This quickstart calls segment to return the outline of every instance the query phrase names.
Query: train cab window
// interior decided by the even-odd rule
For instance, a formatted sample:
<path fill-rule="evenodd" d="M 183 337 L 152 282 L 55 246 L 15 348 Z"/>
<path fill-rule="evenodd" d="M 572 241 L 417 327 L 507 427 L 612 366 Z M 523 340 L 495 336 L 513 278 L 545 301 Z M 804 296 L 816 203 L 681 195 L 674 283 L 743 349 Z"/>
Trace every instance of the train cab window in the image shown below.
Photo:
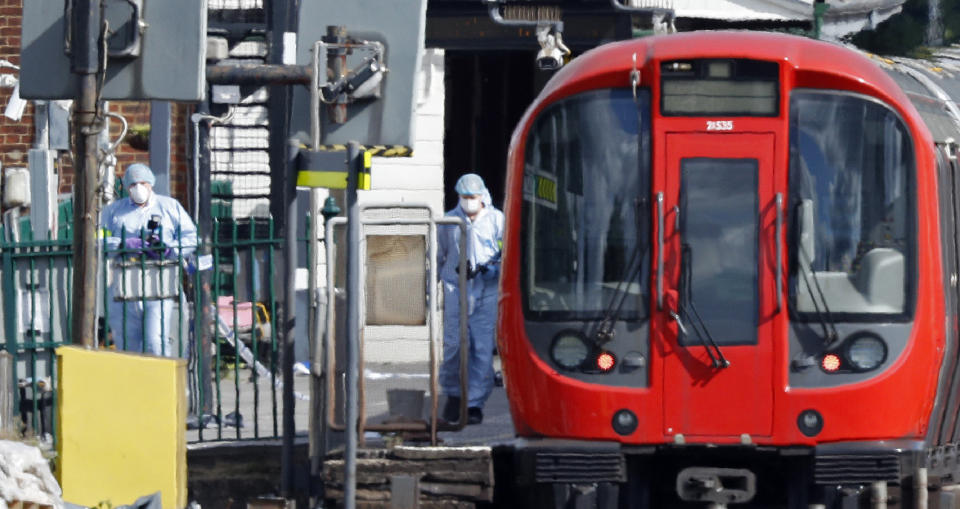
<path fill-rule="evenodd" d="M 534 123 L 526 144 L 523 195 L 523 284 L 525 313 L 531 319 L 582 320 L 596 319 L 615 309 L 618 318 L 624 320 L 644 319 L 647 312 L 649 261 L 650 98 L 647 90 L 638 91 L 637 102 L 629 89 L 607 89 L 582 93 L 557 102 L 543 111 Z"/>
<path fill-rule="evenodd" d="M 909 316 L 911 298 L 910 273 L 914 264 L 914 243 L 911 238 L 916 224 L 911 183 L 915 172 L 912 143 L 906 127 L 898 115 L 884 105 L 869 98 L 836 92 L 793 91 L 790 102 L 790 200 L 792 221 L 791 248 L 791 302 L 793 310 L 802 318 L 853 321 Z"/>

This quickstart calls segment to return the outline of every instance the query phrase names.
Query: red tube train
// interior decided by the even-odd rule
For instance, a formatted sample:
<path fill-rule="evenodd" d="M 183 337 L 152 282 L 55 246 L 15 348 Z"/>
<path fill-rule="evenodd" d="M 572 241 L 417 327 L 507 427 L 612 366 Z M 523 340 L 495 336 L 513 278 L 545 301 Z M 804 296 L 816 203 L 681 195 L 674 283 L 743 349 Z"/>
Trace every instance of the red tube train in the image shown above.
<path fill-rule="evenodd" d="M 554 76 L 514 130 L 509 157 L 498 341 L 517 439 L 513 467 L 528 501 L 547 506 L 652 507 L 855 507 L 871 501 L 891 507 L 960 507 L 949 485 L 960 483 L 960 381 L 957 324 L 957 271 L 960 180 L 956 154 L 960 116 L 951 95 L 960 96 L 960 83 L 935 64 L 877 59 L 840 46 L 788 35 L 741 32 L 704 32 L 661 36 L 603 45 L 577 58 Z"/>

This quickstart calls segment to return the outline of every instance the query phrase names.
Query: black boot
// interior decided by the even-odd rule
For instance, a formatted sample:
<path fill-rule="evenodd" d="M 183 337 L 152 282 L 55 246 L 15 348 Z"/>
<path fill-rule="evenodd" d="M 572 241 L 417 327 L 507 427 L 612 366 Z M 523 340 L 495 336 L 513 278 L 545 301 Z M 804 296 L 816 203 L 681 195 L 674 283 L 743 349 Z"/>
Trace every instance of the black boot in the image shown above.
<path fill-rule="evenodd" d="M 470 425 L 480 424 L 483 420 L 483 416 L 482 409 L 478 407 L 469 407 L 468 410 L 468 419 L 467 423 Z"/>
<path fill-rule="evenodd" d="M 460 409 L 461 399 L 458 397 L 448 396 L 441 415 L 441 418 L 448 423 L 455 423 L 459 421 L 460 415 Z"/>

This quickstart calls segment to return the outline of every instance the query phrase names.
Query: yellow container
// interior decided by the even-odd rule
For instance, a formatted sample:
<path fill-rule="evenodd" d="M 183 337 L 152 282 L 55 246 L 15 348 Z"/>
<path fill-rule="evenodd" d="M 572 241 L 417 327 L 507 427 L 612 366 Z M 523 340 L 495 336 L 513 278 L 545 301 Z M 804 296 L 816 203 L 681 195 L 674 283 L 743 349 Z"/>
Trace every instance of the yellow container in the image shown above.
<path fill-rule="evenodd" d="M 137 498 L 160 491 L 164 508 L 184 508 L 187 503 L 187 482 L 185 430 L 186 416 L 186 361 L 181 360 L 64 346 L 57 349 L 57 475 L 63 491 L 63 500 L 91 507 L 105 500 L 114 506 L 134 503 Z"/>

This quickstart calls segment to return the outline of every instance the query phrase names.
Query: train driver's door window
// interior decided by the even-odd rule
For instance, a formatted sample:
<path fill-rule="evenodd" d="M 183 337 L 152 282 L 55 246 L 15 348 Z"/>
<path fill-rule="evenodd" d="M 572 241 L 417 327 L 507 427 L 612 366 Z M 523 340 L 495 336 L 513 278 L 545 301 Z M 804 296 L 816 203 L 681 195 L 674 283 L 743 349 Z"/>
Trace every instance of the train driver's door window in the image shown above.
<path fill-rule="evenodd" d="M 913 173 L 911 141 L 902 120 L 889 108 L 871 99 L 851 94 L 811 91 L 794 91 L 790 103 L 790 201 L 793 231 L 791 237 L 791 301 L 793 310 L 803 318 L 857 321 L 871 317 L 909 314 L 910 290 L 908 283 L 914 249 L 912 238 L 915 222 L 910 184 Z"/>

